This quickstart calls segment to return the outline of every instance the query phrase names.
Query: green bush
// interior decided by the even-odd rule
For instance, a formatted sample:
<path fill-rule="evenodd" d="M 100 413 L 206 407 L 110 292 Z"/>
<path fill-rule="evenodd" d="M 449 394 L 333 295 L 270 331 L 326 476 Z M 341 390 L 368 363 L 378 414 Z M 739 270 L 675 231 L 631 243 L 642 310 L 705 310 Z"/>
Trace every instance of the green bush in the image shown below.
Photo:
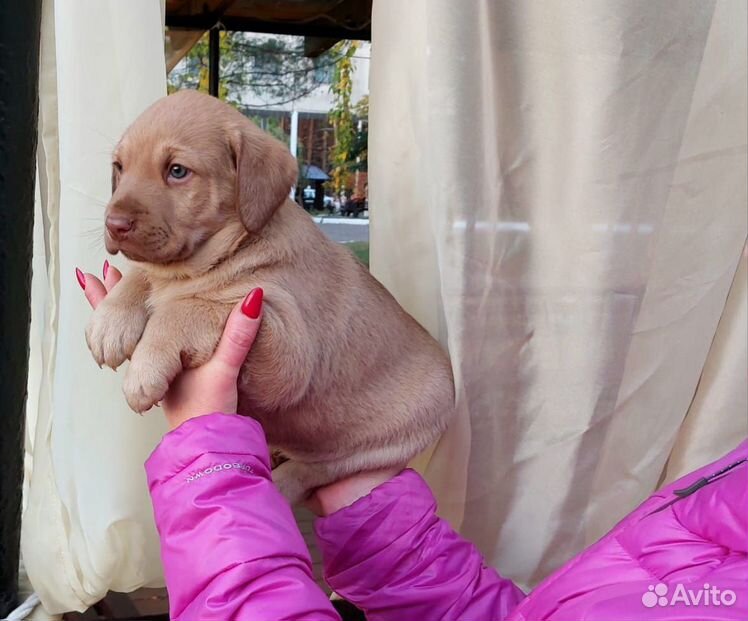
<path fill-rule="evenodd" d="M 344 245 L 351 250 L 358 260 L 362 262 L 368 269 L 369 265 L 369 242 L 351 242 Z"/>

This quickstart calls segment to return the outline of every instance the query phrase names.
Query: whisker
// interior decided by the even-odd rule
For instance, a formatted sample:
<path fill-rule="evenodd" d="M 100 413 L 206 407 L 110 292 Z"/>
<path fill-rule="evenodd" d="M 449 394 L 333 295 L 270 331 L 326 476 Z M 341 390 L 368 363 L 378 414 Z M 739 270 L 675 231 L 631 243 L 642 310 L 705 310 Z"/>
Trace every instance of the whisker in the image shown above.
<path fill-rule="evenodd" d="M 95 236 L 98 238 L 103 239 L 104 235 L 103 227 L 98 226 L 96 227 L 81 230 L 78 234 L 82 237 L 90 237 Z"/>
<path fill-rule="evenodd" d="M 89 250 L 90 250 L 92 254 L 98 254 L 102 252 L 106 253 L 106 249 L 103 242 L 104 241 L 100 239 L 98 240 L 90 239 L 86 245 Z"/>

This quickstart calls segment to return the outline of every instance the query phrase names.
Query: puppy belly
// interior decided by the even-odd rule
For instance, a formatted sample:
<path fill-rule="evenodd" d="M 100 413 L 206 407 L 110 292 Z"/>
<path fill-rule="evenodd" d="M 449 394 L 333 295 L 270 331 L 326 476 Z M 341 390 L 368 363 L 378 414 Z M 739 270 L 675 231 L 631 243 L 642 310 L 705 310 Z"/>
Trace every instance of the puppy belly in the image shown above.
<path fill-rule="evenodd" d="M 264 412 L 252 405 L 252 398 L 240 397 L 239 413 L 257 419 L 262 425 L 269 444 L 281 454 L 292 460 L 307 462 L 331 462 L 341 460 L 361 461 L 363 468 L 374 462 L 378 468 L 407 461 L 437 440 L 450 420 L 453 410 L 450 385 L 443 396 L 416 394 L 407 402 L 397 398 L 390 401 L 382 400 L 381 393 L 370 394 L 363 388 L 355 395 L 339 395 L 306 401 L 284 411 Z"/>

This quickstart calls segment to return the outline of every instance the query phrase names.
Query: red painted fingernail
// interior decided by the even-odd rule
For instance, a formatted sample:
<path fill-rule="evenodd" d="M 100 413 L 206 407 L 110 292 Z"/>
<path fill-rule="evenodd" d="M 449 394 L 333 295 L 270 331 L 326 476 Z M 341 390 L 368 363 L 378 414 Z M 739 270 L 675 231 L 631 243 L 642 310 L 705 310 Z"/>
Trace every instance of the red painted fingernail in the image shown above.
<path fill-rule="evenodd" d="M 104 279 L 106 279 L 110 265 L 107 259 L 104 263 L 103 266 L 103 275 Z"/>
<path fill-rule="evenodd" d="M 86 287 L 86 280 L 85 275 L 80 269 L 76 267 L 75 269 L 76 277 L 81 288 L 85 291 Z"/>
<path fill-rule="evenodd" d="M 259 317 L 262 306 L 264 293 L 262 288 L 258 287 L 250 291 L 244 300 L 241 307 L 241 312 L 251 319 L 256 319 Z"/>

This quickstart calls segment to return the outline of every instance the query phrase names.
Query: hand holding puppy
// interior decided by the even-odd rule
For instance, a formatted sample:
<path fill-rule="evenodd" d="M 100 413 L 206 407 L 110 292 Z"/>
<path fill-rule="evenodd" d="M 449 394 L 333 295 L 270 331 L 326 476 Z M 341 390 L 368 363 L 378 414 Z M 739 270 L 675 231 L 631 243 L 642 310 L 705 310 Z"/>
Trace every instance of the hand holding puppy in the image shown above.
<path fill-rule="evenodd" d="M 188 420 L 212 412 L 234 413 L 237 409 L 237 380 L 240 369 L 255 340 L 261 321 L 263 293 L 262 288 L 255 288 L 231 312 L 216 350 L 213 355 L 204 365 L 183 371 L 173 382 L 161 404 L 171 430 Z M 316 490 L 307 501 L 307 506 L 318 515 L 328 515 L 354 502 L 397 474 L 401 468 L 391 468 L 368 472 L 362 472 Z M 95 310 L 122 278 L 121 272 L 106 261 L 103 281 L 91 274 L 76 270 L 76 276 L 90 304 Z"/>
<path fill-rule="evenodd" d="M 266 295 L 262 324 L 252 349 L 238 374 L 238 397 L 230 409 L 260 422 L 270 448 L 286 459 L 273 470 L 273 482 L 292 504 L 308 498 L 311 491 L 359 472 L 400 467 L 437 440 L 454 415 L 454 382 L 450 362 L 443 348 L 345 248 L 331 241 L 288 195 L 297 180 L 298 166 L 286 145 L 261 130 L 239 111 L 211 96 L 186 90 L 156 101 L 129 126 L 112 152 L 112 196 L 105 209 L 104 241 L 109 254 L 121 252 L 132 261 L 132 267 L 92 315 L 86 337 L 96 363 L 114 368 L 129 359 L 121 386 L 131 410 L 143 413 L 159 402 L 172 402 L 170 387 L 185 372 L 210 362 L 231 312 L 250 289 L 262 287 Z"/>
<path fill-rule="evenodd" d="M 170 429 L 174 429 L 187 420 L 202 415 L 213 412 L 233 413 L 237 411 L 237 382 L 239 371 L 254 341 L 261 322 L 263 292 L 262 288 L 255 288 L 231 311 L 221 339 L 213 355 L 204 365 L 183 371 L 170 386 L 161 404 L 166 416 Z M 121 272 L 105 262 L 103 282 L 93 275 L 76 270 L 77 278 L 91 306 L 95 309 L 122 278 Z"/>

